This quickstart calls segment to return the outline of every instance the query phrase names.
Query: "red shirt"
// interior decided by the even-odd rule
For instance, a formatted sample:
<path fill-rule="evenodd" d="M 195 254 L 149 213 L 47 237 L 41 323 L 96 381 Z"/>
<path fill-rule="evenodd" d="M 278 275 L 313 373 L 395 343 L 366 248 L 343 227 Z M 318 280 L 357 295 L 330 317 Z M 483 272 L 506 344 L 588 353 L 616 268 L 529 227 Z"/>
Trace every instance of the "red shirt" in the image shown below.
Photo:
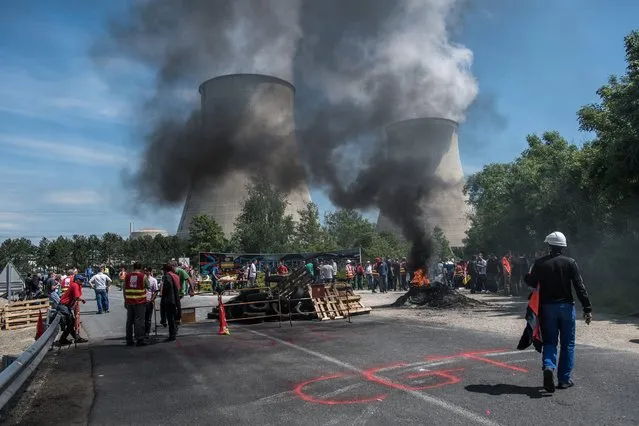
<path fill-rule="evenodd" d="M 71 307 L 76 303 L 77 299 L 81 297 L 82 293 L 80 286 L 77 282 L 72 282 L 68 288 L 60 298 L 60 303 L 67 306 Z"/>

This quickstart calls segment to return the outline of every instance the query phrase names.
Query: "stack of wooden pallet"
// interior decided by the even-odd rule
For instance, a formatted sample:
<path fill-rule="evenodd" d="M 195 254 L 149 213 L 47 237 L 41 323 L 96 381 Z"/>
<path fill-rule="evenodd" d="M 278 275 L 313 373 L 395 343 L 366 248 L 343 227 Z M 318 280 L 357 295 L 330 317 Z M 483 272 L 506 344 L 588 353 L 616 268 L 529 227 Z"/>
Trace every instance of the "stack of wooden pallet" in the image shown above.
<path fill-rule="evenodd" d="M 356 314 L 369 313 L 371 309 L 362 305 L 360 301 L 361 297 L 354 294 L 349 287 L 340 291 L 333 286 L 313 285 L 309 287 L 309 292 L 318 317 L 321 320 L 343 319 Z"/>
<path fill-rule="evenodd" d="M 43 299 L 12 302 L 4 306 L 0 315 L 1 316 L 4 329 L 10 330 L 27 327 L 34 326 L 37 324 L 40 312 L 45 318 L 49 307 L 49 300 L 45 298 Z"/>

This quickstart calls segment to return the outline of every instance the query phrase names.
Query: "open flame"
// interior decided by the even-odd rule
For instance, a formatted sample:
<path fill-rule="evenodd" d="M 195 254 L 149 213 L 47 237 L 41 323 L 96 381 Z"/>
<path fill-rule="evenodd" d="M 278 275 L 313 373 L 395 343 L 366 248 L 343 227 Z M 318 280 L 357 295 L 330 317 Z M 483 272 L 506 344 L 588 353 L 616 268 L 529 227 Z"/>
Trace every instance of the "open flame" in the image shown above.
<path fill-rule="evenodd" d="M 411 280 L 411 285 L 420 287 L 423 286 L 428 286 L 430 285 L 430 281 L 428 278 L 428 271 L 424 268 L 419 268 L 414 272 L 413 277 Z"/>

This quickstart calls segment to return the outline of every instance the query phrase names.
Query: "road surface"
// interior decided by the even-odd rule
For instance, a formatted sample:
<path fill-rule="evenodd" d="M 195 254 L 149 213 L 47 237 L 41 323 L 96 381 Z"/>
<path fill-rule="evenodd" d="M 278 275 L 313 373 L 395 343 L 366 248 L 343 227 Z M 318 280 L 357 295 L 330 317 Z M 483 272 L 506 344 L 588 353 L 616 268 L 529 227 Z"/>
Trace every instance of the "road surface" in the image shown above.
<path fill-rule="evenodd" d="M 540 356 L 535 351 L 514 351 L 516 343 L 487 332 L 481 333 L 419 323 L 378 318 L 373 315 L 353 317 L 351 321 L 309 322 L 248 324 L 230 324 L 231 336 L 217 336 L 217 323 L 210 321 L 182 326 L 177 342 L 165 343 L 166 329 L 160 328 L 157 342 L 147 347 L 124 347 L 124 313 L 120 292 L 113 292 L 111 314 L 94 316 L 95 305 L 89 302 L 84 307 L 83 324 L 91 341 L 89 349 L 71 348 L 57 356 L 73 356 L 74 351 L 90 352 L 89 370 L 84 379 L 93 396 L 91 403 L 75 411 L 81 422 L 93 425 L 249 424 L 274 425 L 386 425 L 395 424 L 490 425 L 585 424 L 600 425 L 639 425 L 639 406 L 636 402 L 639 360 L 636 354 L 579 345 L 574 378 L 578 386 L 549 396 L 541 391 Z M 195 297 L 184 304 L 212 304 L 214 299 Z M 32 402 L 44 410 L 52 409 L 44 397 Z M 29 424 L 44 424 L 46 418 L 32 414 Z M 54 381 L 57 374 L 50 374 L 46 381 Z"/>

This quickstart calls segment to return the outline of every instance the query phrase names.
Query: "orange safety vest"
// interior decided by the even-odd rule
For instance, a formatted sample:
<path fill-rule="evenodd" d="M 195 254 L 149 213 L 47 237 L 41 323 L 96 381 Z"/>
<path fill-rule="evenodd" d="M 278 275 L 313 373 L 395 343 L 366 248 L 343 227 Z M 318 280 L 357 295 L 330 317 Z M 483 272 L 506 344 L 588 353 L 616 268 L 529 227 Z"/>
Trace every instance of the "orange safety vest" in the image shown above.
<path fill-rule="evenodd" d="M 347 278 L 349 279 L 353 278 L 354 274 L 354 268 L 352 264 L 348 264 L 346 267 Z"/>
<path fill-rule="evenodd" d="M 64 294 L 64 293 L 70 286 L 70 285 L 74 280 L 74 275 L 70 275 L 61 280 L 60 287 L 60 295 Z"/>
<path fill-rule="evenodd" d="M 145 274 L 142 272 L 133 272 L 127 274 L 125 279 L 124 290 L 125 304 L 129 305 L 146 304 L 146 291 L 144 282 L 145 278 Z"/>
<path fill-rule="evenodd" d="M 511 266 L 509 260 L 505 257 L 503 257 L 502 260 L 502 266 L 505 273 L 510 274 L 511 274 Z"/>

